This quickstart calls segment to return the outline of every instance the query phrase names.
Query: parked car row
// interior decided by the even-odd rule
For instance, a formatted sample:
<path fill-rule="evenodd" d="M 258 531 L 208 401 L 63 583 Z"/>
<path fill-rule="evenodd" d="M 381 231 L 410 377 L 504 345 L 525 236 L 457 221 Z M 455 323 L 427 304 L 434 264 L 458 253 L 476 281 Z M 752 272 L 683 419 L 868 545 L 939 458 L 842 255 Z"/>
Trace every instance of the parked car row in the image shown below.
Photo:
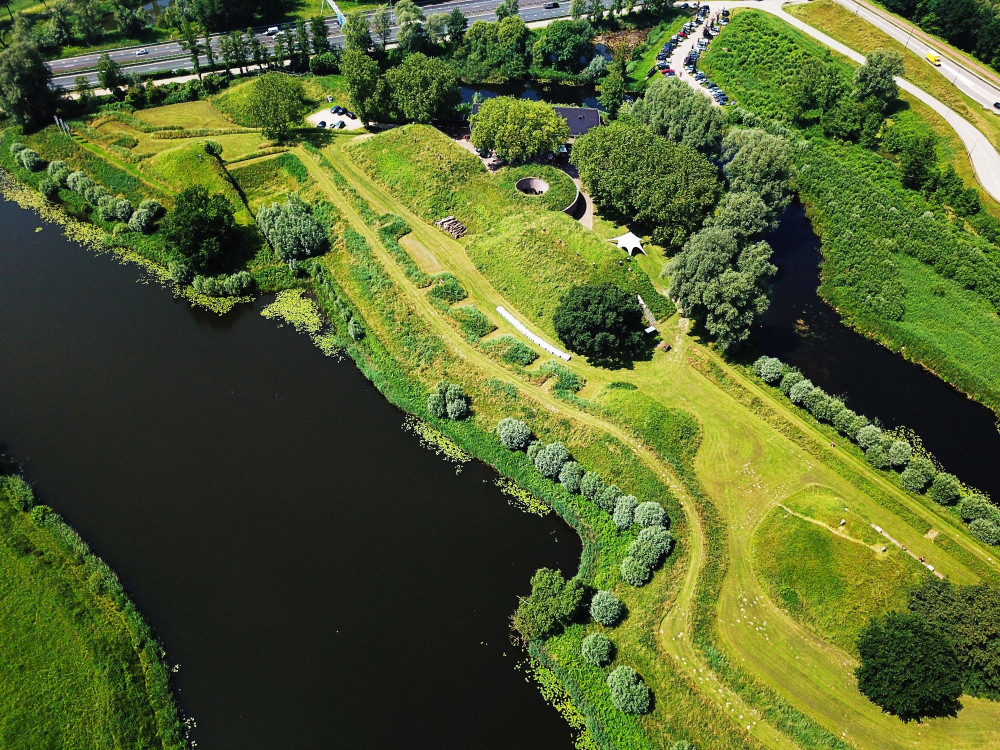
<path fill-rule="evenodd" d="M 716 22 L 720 25 L 725 25 L 728 21 L 729 10 L 723 10 L 719 16 L 713 16 L 705 26 L 703 33 L 705 38 L 698 40 L 694 45 L 684 61 L 684 69 L 701 85 L 706 88 L 715 101 L 722 106 L 732 104 L 725 92 L 716 84 L 710 80 L 706 74 L 697 70 L 697 62 L 701 55 L 707 48 L 710 42 L 719 32 L 719 28 Z M 708 17 L 709 6 L 703 5 L 699 9 L 696 19 L 702 22 Z"/>

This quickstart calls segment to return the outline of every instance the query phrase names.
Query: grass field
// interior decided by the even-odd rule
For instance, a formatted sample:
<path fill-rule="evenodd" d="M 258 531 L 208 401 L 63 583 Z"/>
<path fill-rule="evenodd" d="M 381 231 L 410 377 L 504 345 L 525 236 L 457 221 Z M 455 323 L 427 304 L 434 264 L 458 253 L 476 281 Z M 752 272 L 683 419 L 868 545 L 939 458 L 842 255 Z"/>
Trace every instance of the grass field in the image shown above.
<path fill-rule="evenodd" d="M 0 745 L 6 748 L 177 748 L 183 747 L 178 717 L 167 687 L 167 675 L 157 644 L 150 639 L 132 605 L 101 590 L 99 562 L 65 546 L 72 534 L 54 515 L 44 521 L 12 507 L 11 495 L 30 495 L 30 490 L 17 477 L 0 477 L 0 565 L 5 573 L 0 579 L 0 629 L 4 634 L 0 657 Z"/>

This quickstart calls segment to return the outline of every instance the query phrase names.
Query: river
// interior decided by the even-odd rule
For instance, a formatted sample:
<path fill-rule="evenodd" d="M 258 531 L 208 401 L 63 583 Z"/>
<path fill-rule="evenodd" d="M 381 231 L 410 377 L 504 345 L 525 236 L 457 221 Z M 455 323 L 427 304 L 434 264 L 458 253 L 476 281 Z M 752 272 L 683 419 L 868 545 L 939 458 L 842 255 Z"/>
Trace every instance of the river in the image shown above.
<path fill-rule="evenodd" d="M 994 413 L 967 397 L 926 370 L 853 331 L 842 323 L 837 313 L 818 296 L 820 244 L 799 204 L 791 205 L 778 228 L 766 238 L 775 250 L 772 260 L 778 268 L 771 306 L 751 336 L 757 349 L 799 368 L 806 376 L 829 393 L 843 396 L 849 407 L 890 427 L 904 425 L 912 428 L 944 466 L 963 481 L 990 494 L 994 500 L 1000 501 L 1000 438 Z"/>
<path fill-rule="evenodd" d="M 190 307 L 156 285 L 137 284 L 138 269 L 86 251 L 26 210 L 0 200 L 0 436 L 41 496 L 67 519 L 122 578 L 129 592 L 164 644 L 170 664 L 182 665 L 174 682 L 181 708 L 198 722 L 192 736 L 203 748 L 380 748 L 428 745 L 445 748 L 570 747 L 569 729 L 516 666 L 525 654 L 509 643 L 508 619 L 535 569 L 543 565 L 576 571 L 580 541 L 554 514 L 542 519 L 511 509 L 485 466 L 467 464 L 460 474 L 401 429 L 405 417 L 380 396 L 351 363 L 324 357 L 306 337 L 261 318 L 257 302 L 221 318 Z"/>

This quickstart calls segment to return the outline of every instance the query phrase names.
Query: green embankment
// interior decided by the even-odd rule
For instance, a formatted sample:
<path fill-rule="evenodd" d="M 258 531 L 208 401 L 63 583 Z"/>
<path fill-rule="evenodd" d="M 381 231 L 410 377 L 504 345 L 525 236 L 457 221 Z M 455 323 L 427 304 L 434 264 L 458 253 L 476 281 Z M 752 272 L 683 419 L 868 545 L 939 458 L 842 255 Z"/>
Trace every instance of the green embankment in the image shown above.
<path fill-rule="evenodd" d="M 0 603 L 0 629 L 3 633 L 0 660 L 0 746 L 11 749 L 72 748 L 186 748 L 160 647 L 113 574 L 54 512 L 44 506 L 33 507 L 33 491 L 17 476 L 0 476 Z"/>

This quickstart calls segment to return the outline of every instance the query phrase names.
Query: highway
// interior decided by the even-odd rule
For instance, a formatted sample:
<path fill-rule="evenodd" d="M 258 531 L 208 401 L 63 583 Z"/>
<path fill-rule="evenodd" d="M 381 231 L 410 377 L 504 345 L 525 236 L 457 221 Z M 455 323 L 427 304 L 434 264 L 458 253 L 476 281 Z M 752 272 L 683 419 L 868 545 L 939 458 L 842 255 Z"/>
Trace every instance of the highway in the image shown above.
<path fill-rule="evenodd" d="M 190 54 L 184 50 L 176 40 L 143 46 L 148 54 L 140 56 L 135 55 L 141 47 L 131 47 L 107 51 L 110 57 L 121 65 L 126 73 L 139 75 L 191 67 Z M 53 72 L 53 84 L 69 89 L 73 87 L 78 76 L 83 75 L 92 83 L 97 83 L 96 67 L 102 51 L 51 61 L 48 65 Z M 428 16 L 434 13 L 447 13 L 458 7 L 467 17 L 470 24 L 478 20 L 493 21 L 499 0 L 456 0 L 452 2 L 421 6 L 422 11 Z M 526 23 L 553 19 L 568 16 L 569 0 L 560 0 L 560 8 L 548 9 L 543 7 L 550 0 L 530 0 L 520 3 L 520 15 Z M 327 20 L 330 42 L 337 46 L 343 46 L 343 36 L 338 23 L 332 17 Z M 267 25 L 253 28 L 254 35 L 269 49 L 273 47 L 274 37 L 266 35 Z M 216 60 L 222 62 L 219 50 L 219 33 L 211 37 Z M 294 24 L 283 24 L 280 28 L 294 31 Z M 390 41 L 394 38 L 396 28 L 394 24 Z M 207 61 L 201 56 L 202 64 Z"/>

